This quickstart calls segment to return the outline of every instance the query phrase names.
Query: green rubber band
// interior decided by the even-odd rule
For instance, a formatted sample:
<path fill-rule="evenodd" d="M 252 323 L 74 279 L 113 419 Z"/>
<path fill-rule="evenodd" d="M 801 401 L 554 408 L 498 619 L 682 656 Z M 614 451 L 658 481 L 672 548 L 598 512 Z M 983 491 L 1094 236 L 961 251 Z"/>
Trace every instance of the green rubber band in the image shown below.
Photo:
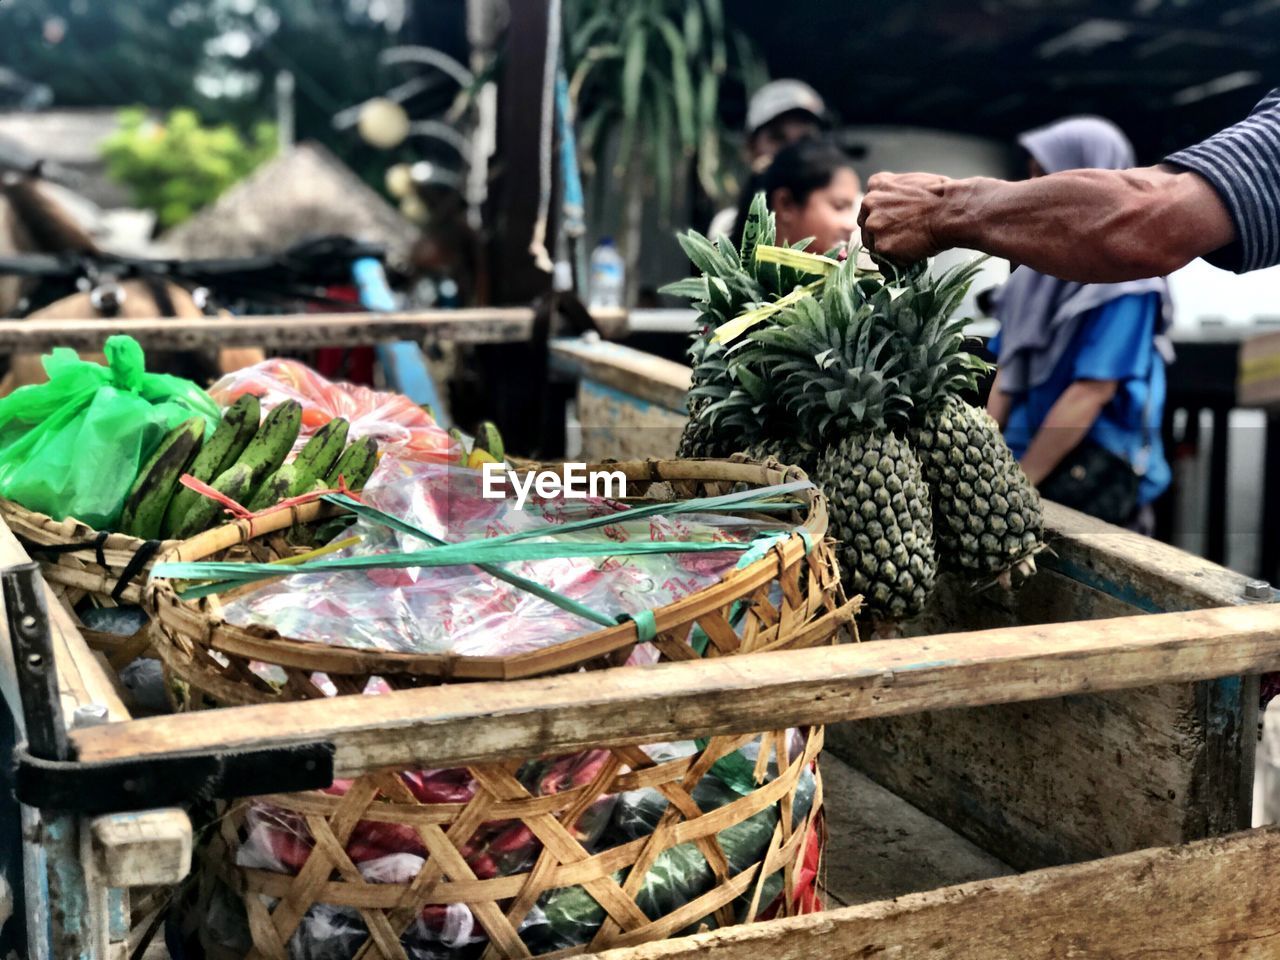
<path fill-rule="evenodd" d="M 492 543 L 512 543 L 527 539 L 545 536 L 552 532 L 558 536 L 601 527 L 620 522 L 633 521 L 655 515 L 667 515 L 719 510 L 730 508 L 749 510 L 774 498 L 815 487 L 811 481 L 802 480 L 712 497 L 678 501 L 657 502 L 591 518 L 556 525 L 553 531 L 537 528 L 485 539 Z M 358 515 L 420 538 L 434 540 L 431 535 L 404 521 L 368 505 L 341 494 L 324 495 L 323 500 L 346 507 Z"/>
<path fill-rule="evenodd" d="M 801 538 L 805 545 L 805 556 L 809 555 L 813 550 L 816 544 L 813 534 L 805 526 L 799 526 L 794 530 Z"/>
<path fill-rule="evenodd" d="M 618 623 L 633 622 L 636 628 L 638 642 L 643 643 L 649 642 L 655 639 L 657 634 L 655 613 L 651 610 L 645 610 L 632 615 L 624 614 L 619 616 Z"/>
<path fill-rule="evenodd" d="M 524 543 L 529 538 L 570 533 L 661 514 L 791 508 L 794 502 L 771 499 L 814 487 L 810 481 L 797 481 L 715 497 L 648 504 L 615 513 L 557 525 L 553 530 L 528 530 L 493 538 L 457 543 L 446 541 L 402 519 L 344 495 L 327 495 L 323 499 L 343 506 L 359 516 L 433 545 L 433 557 L 422 551 L 368 557 L 321 561 L 290 567 L 287 572 L 274 565 L 209 563 L 163 563 L 153 571 L 153 575 L 202 580 L 224 578 L 193 586 L 178 595 L 186 600 L 198 598 L 271 576 L 284 576 L 382 567 L 470 565 L 573 614 L 601 626 L 612 626 L 618 621 L 530 579 L 511 573 L 498 564 L 507 562 L 585 556 L 666 554 L 736 550 L 744 552 L 739 568 L 757 559 L 785 535 L 760 538 L 754 544 L 654 542 L 620 545 Z M 648 642 L 657 635 L 651 610 L 633 616 L 641 642 Z M 812 538 L 800 527 L 808 551 L 812 549 Z"/>

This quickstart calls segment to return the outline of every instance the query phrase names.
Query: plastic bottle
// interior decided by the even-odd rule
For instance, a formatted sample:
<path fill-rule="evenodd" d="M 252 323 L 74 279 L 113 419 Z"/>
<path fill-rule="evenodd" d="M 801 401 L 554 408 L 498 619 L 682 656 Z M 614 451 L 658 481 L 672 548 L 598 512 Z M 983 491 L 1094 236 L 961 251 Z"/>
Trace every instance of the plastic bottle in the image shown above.
<path fill-rule="evenodd" d="M 624 261 L 610 237 L 603 237 L 591 255 L 590 264 L 589 308 L 617 308 L 622 306 L 625 286 Z"/>

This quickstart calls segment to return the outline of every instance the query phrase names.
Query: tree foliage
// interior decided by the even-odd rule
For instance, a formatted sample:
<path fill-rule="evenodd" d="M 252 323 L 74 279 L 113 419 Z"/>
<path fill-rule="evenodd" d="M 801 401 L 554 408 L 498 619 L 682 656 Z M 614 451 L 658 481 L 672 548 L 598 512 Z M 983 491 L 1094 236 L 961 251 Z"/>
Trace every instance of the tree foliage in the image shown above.
<path fill-rule="evenodd" d="M 296 77 L 296 127 L 299 138 L 319 139 L 344 154 L 355 145 L 351 135 L 334 131 L 331 120 L 335 111 L 379 92 L 390 84 L 378 65 L 378 52 L 395 41 L 399 22 L 387 14 L 398 5 L 389 0 L 144 0 L 4 0 L 0 5 L 0 62 L 24 77 L 51 86 L 56 107 L 145 105 L 156 110 L 190 107 L 209 122 L 234 124 L 244 132 L 274 115 L 274 77 L 284 69 Z"/>
<path fill-rule="evenodd" d="M 611 174 L 621 183 L 635 182 L 638 175 L 654 183 L 662 209 L 668 207 L 676 174 L 682 163 L 694 159 L 699 185 L 715 200 L 736 195 L 732 154 L 725 150 L 725 128 L 722 115 L 723 93 L 728 85 L 749 91 L 763 81 L 764 69 L 748 38 L 726 22 L 722 0 L 567 0 L 565 7 L 566 54 L 572 74 L 571 91 L 577 106 L 580 144 L 588 174 L 600 167 L 616 135 L 617 159 Z"/>
<path fill-rule="evenodd" d="M 136 205 L 155 211 L 161 227 L 172 227 L 218 197 L 226 188 L 240 180 L 275 152 L 277 132 L 271 123 L 257 123 L 251 139 L 246 140 L 231 125 L 203 126 L 193 109 L 176 109 L 160 124 L 140 108 L 122 110 L 120 127 L 102 146 L 109 175 L 129 187 Z"/>

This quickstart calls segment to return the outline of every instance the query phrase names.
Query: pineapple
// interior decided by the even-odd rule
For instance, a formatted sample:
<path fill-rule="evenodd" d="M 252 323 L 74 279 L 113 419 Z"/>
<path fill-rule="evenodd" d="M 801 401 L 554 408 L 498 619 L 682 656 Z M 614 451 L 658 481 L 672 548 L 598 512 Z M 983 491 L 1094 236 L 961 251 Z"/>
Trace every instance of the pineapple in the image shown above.
<path fill-rule="evenodd" d="M 781 463 L 804 465 L 811 462 L 813 450 L 783 440 L 795 436 L 794 423 L 764 425 L 761 413 L 771 407 L 768 384 L 753 384 L 749 389 L 734 376 L 732 352 L 710 339 L 715 330 L 756 304 L 790 291 L 802 278 L 795 270 L 755 261 L 756 245 L 773 243 L 776 235 L 773 217 L 762 193 L 752 203 L 739 250 L 721 238 L 714 243 L 692 231 L 680 237 L 680 243 L 703 276 L 671 284 L 662 292 L 687 297 L 700 308 L 699 329 L 689 353 L 693 369 L 693 384 L 687 405 L 690 419 L 683 432 L 677 454 L 681 458 L 715 458 L 745 451 L 753 460 L 776 456 Z"/>
<path fill-rule="evenodd" d="M 715 329 L 735 316 L 750 302 L 746 297 L 758 295 L 753 280 L 736 259 L 728 260 L 717 249 L 695 234 L 680 239 L 691 251 L 691 259 L 713 265 L 718 272 L 733 277 L 739 295 L 731 297 L 729 284 L 721 277 L 710 274 L 666 288 L 668 292 L 686 292 L 703 299 L 699 321 L 701 329 L 690 348 L 689 355 L 693 366 L 692 387 L 687 403 L 690 419 L 682 434 L 677 456 L 689 458 L 726 456 L 732 452 L 733 440 L 727 435 L 717 433 L 705 419 L 706 411 L 715 403 L 726 398 L 732 388 L 725 348 L 709 339 Z M 716 256 L 708 260 L 707 247 Z"/>
<path fill-rule="evenodd" d="M 717 434 L 706 416 L 708 410 L 716 401 L 727 398 L 731 384 L 723 347 L 710 341 L 704 336 L 696 340 L 690 349 L 690 356 L 693 361 L 693 385 L 687 400 L 689 419 L 682 433 L 677 453 L 678 458 L 722 458 L 733 452 L 728 438 Z"/>
<path fill-rule="evenodd" d="M 835 274 L 821 303 L 809 296 L 784 313 L 776 325 L 752 333 L 755 360 L 773 371 L 778 381 L 779 400 L 804 426 L 805 437 L 825 445 L 810 474 L 828 497 L 831 535 L 839 541 L 837 550 L 848 590 L 862 595 L 868 611 L 878 621 L 901 621 L 920 614 L 932 590 L 937 575 L 929 494 L 914 452 L 893 430 L 906 427 L 909 404 L 891 362 L 880 361 L 888 337 L 877 336 L 870 304 L 857 305 L 850 295 L 853 270 L 847 267 Z"/>
<path fill-rule="evenodd" d="M 935 508 L 935 530 L 943 562 L 979 579 L 994 579 L 1008 587 L 1013 585 L 1013 576 L 1025 577 L 1035 572 L 1034 557 L 1043 547 L 1043 520 L 1039 496 L 1011 454 L 996 423 L 986 413 L 952 396 L 931 407 L 920 424 L 909 433 L 921 458 L 925 479 L 929 483 Z"/>
<path fill-rule="evenodd" d="M 907 435 L 919 456 L 932 498 L 938 551 L 943 565 L 979 579 L 995 579 L 1010 587 L 1014 573 L 1024 576 L 1034 572 L 1034 556 L 1043 546 L 1043 524 L 1039 498 L 1004 441 L 997 424 L 984 412 L 964 402 L 960 395 L 976 388 L 976 376 L 988 366 L 965 349 L 964 320 L 951 319 L 977 271 L 977 263 L 955 268 L 936 280 L 924 276 L 913 278 L 879 316 L 882 329 L 892 338 L 887 352 L 903 364 L 903 386 L 913 402 L 913 422 Z"/>

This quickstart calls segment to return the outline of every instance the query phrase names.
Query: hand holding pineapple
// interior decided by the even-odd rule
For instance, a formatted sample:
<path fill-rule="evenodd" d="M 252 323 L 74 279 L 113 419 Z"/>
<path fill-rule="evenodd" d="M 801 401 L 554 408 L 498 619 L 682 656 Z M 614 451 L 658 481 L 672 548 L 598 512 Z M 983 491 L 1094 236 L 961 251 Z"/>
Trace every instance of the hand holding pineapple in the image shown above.
<path fill-rule="evenodd" d="M 870 613 L 879 620 L 899 621 L 919 615 L 933 587 L 939 562 L 981 581 L 1010 584 L 1014 574 L 1029 575 L 1043 540 L 1039 501 L 990 417 L 960 399 L 986 365 L 965 349 L 964 321 L 952 319 L 977 269 L 974 264 L 934 278 L 919 269 L 888 277 L 858 273 L 854 257 L 841 264 L 773 248 L 773 220 L 758 196 L 739 252 L 724 244 L 716 248 L 695 233 L 680 239 L 704 277 L 674 286 L 701 306 L 703 329 L 691 351 L 694 367 L 690 422 L 682 439 L 681 456 L 724 456 L 736 451 L 802 466 L 825 491 L 848 589 L 863 595 Z M 749 333 L 723 344 L 724 331 L 753 325 Z"/>

